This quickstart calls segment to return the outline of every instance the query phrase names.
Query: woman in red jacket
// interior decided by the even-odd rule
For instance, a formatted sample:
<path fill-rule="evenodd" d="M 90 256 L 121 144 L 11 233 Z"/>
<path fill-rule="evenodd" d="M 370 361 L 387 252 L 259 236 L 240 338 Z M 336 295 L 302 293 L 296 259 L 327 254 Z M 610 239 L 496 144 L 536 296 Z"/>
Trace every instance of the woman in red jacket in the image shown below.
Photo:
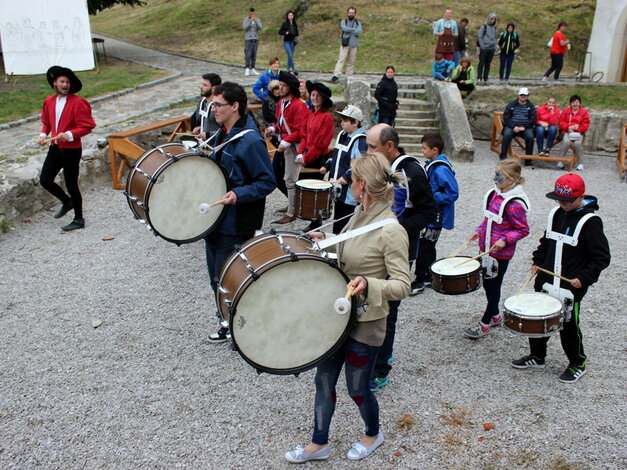
<path fill-rule="evenodd" d="M 560 111 L 556 104 L 556 97 L 550 97 L 545 104 L 537 108 L 536 112 L 537 116 L 535 133 L 537 142 L 538 155 L 550 155 L 550 151 L 554 143 L 558 130 Z M 544 149 L 544 139 L 546 135 L 547 143 L 546 149 Z"/>
<path fill-rule="evenodd" d="M 308 115 L 296 160 L 295 161 L 306 167 L 319 169 L 323 166 L 326 154 L 329 152 L 329 145 L 333 137 L 334 127 L 334 120 L 329 111 L 333 105 L 331 98 L 332 94 L 331 89 L 319 82 L 306 81 L 306 87 L 310 96 L 310 100 L 313 106 L 313 111 Z M 311 230 L 320 226 L 320 220 L 312 222 L 306 230 Z"/>
<path fill-rule="evenodd" d="M 551 66 L 546 72 L 543 78 L 543 81 L 547 81 L 551 73 L 555 72 L 554 79 L 558 83 L 560 73 L 563 67 L 564 56 L 569 48 L 569 41 L 564 34 L 567 26 L 567 22 L 561 21 L 558 25 L 558 27 L 552 39 L 552 43 L 550 51 L 551 61 Z"/>
<path fill-rule="evenodd" d="M 583 149 L 582 142 L 590 124 L 590 117 L 587 111 L 581 105 L 581 97 L 573 94 L 570 98 L 570 107 L 565 109 L 560 116 L 559 125 L 559 129 L 563 136 L 559 151 L 560 158 L 565 156 L 571 144 L 574 146 L 578 164 L 575 170 L 580 171 L 584 170 L 583 161 Z M 557 167 L 561 169 L 565 166 L 562 162 L 558 162 Z"/>

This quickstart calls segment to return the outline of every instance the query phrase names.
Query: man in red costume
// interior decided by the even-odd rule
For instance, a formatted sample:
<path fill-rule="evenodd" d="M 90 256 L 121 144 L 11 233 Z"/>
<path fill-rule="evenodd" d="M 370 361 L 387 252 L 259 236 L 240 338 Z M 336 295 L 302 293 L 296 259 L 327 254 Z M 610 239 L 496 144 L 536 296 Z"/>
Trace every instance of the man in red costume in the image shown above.
<path fill-rule="evenodd" d="M 55 89 L 56 94 L 47 97 L 44 102 L 41 116 L 41 120 L 43 124 L 38 144 L 42 146 L 50 142 L 49 150 L 41 171 L 40 184 L 48 191 L 62 202 L 62 206 L 53 217 L 60 218 L 73 209 L 74 213 L 74 220 L 61 228 L 66 231 L 84 228 L 85 224 L 82 212 L 82 197 L 78 186 L 79 166 L 82 153 L 81 138 L 90 133 L 96 125 L 92 117 L 91 105 L 85 100 L 75 95 L 82 88 L 82 84 L 73 71 L 65 67 L 53 66 L 46 73 L 47 79 L 51 87 Z M 63 168 L 66 187 L 69 195 L 53 180 Z"/>

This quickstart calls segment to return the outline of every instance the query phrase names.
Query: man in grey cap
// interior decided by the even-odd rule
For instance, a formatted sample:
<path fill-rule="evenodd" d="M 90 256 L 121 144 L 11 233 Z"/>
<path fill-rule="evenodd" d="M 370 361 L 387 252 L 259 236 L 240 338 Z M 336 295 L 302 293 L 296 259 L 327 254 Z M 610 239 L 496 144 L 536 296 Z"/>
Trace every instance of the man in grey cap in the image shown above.
<path fill-rule="evenodd" d="M 245 32 L 245 67 L 246 65 L 245 75 L 259 75 L 255 68 L 256 59 L 259 36 L 259 32 L 262 28 L 262 23 L 260 19 L 256 17 L 256 9 L 251 7 L 249 10 L 248 16 L 243 20 L 243 28 Z"/>
<path fill-rule="evenodd" d="M 534 144 L 534 134 L 533 130 L 536 122 L 536 106 L 528 99 L 529 91 L 525 86 L 518 91 L 518 98 L 508 103 L 504 111 L 503 118 L 504 127 L 502 132 L 503 137 L 500 155 L 500 160 L 504 160 L 507 156 L 512 139 L 517 136 L 522 136 L 525 141 L 525 151 L 526 155 L 532 155 Z M 525 160 L 525 166 L 533 165 L 531 160 Z"/>
<path fill-rule="evenodd" d="M 359 45 L 359 36 L 362 32 L 362 24 L 355 18 L 356 10 L 354 7 L 349 7 L 347 11 L 347 17 L 341 21 L 340 26 L 342 31 L 339 58 L 336 64 L 331 82 L 337 82 L 342 72 L 345 60 L 348 56 L 348 64 L 346 68 L 346 75 L 352 75 L 356 56 L 357 48 Z"/>

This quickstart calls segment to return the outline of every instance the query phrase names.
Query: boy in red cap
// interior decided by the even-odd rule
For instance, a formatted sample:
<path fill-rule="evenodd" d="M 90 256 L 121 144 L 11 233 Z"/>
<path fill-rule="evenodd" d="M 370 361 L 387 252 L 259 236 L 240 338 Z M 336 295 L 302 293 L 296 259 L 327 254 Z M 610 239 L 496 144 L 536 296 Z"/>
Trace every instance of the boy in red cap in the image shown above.
<path fill-rule="evenodd" d="M 608 241 L 604 234 L 602 221 L 600 217 L 594 213 L 598 208 L 596 197 L 585 195 L 585 184 L 582 178 L 575 174 L 566 174 L 557 179 L 554 190 L 545 196 L 557 201 L 559 205 L 550 212 L 546 229 L 538 247 L 533 254 L 531 272 L 537 275 L 535 282 L 535 290 L 545 292 L 563 302 L 565 313 L 563 328 L 560 332 L 561 345 L 569 360 L 569 365 L 558 379 L 565 383 L 574 383 L 586 373 L 586 356 L 584 352 L 582 335 L 579 324 L 580 304 L 589 286 L 597 281 L 602 270 L 608 267 L 610 262 L 610 253 Z M 544 367 L 549 336 L 538 338 L 530 338 L 530 354 L 512 362 L 512 367 L 522 369 Z M 572 280 L 567 282 L 539 270 L 540 267 Z"/>

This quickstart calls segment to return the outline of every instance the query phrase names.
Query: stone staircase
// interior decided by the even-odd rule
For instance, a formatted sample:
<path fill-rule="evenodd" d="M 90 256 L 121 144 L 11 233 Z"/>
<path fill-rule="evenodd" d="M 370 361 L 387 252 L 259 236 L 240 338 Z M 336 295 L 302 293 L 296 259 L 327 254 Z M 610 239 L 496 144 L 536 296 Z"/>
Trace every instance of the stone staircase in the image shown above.
<path fill-rule="evenodd" d="M 417 156 L 422 157 L 422 147 L 420 142 L 423 135 L 428 133 L 439 132 L 439 121 L 436 114 L 433 103 L 429 101 L 425 93 L 424 82 L 398 82 L 399 87 L 398 92 L 399 110 L 398 108 L 395 126 L 399 134 L 400 146 L 404 148 L 405 152 Z M 373 95 L 376 87 L 376 83 L 371 86 Z"/>

